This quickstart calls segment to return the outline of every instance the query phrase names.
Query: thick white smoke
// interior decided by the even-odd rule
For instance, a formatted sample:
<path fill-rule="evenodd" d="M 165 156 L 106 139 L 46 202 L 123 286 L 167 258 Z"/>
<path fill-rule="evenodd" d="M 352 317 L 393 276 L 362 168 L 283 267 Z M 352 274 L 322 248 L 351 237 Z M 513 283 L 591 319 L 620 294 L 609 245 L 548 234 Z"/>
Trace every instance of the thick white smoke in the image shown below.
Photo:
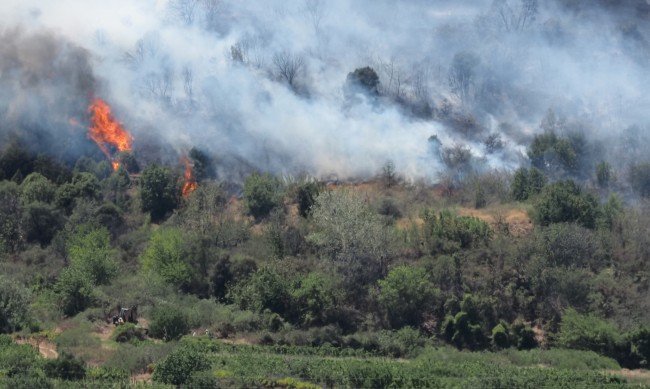
<path fill-rule="evenodd" d="M 207 152 L 224 165 L 238 164 L 279 173 L 307 172 L 319 176 L 358 177 L 376 174 L 389 159 L 405 177 L 436 179 L 445 167 L 429 137 L 435 134 L 445 148 L 465 144 L 484 168 L 512 168 L 521 163 L 525 146 L 549 107 L 587 123 L 590 135 L 622 130 L 630 125 L 647 123 L 649 75 L 647 61 L 650 56 L 646 27 L 632 24 L 637 15 L 596 12 L 588 15 L 571 13 L 550 2 L 541 2 L 530 18 L 522 21 L 524 0 L 497 1 L 277 0 L 251 1 L 225 0 L 110 0 L 60 0 L 53 3 L 33 0 L 4 0 L 0 5 L 0 28 L 6 31 L 20 27 L 22 35 L 45 34 L 70 42 L 87 52 L 96 82 L 94 94 L 108 101 L 121 121 L 134 134 L 136 150 L 145 155 L 150 142 L 173 146 L 179 154 L 194 146 Z M 360 95 L 351 100 L 343 91 L 349 71 L 371 65 L 380 76 L 382 97 L 375 99 Z M 448 78 L 457 53 L 470 53 L 476 60 L 465 88 L 455 89 Z M 291 84 L 283 77 L 277 63 L 292 59 L 301 64 Z M 491 153 L 482 142 L 492 133 L 499 133 L 505 148 Z M 452 112 L 459 112 L 475 121 L 470 130 L 460 130 Z M 68 112 L 83 123 L 83 107 L 69 107 Z M 15 96 L 4 94 L 0 104 L 15 104 Z M 419 106 L 427 107 L 424 113 L 413 114 Z"/>

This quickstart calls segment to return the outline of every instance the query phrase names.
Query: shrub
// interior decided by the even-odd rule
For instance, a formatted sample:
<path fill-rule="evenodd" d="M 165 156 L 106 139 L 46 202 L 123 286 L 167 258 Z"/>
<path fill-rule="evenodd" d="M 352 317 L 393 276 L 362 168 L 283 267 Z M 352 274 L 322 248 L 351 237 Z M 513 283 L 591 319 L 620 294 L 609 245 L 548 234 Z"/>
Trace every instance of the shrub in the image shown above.
<path fill-rule="evenodd" d="M 510 346 L 509 333 L 507 327 L 504 323 L 500 323 L 492 329 L 492 341 L 494 346 L 498 348 L 506 348 Z"/>
<path fill-rule="evenodd" d="M 35 202 L 49 203 L 53 201 L 55 192 L 56 186 L 45 177 L 38 173 L 30 173 L 23 181 L 20 186 L 22 200 L 24 204 Z"/>
<path fill-rule="evenodd" d="M 123 343 L 137 341 L 143 341 L 146 337 L 145 331 L 141 328 L 136 327 L 134 323 L 125 323 L 121 325 L 116 327 L 113 332 L 112 337 L 113 340 L 119 343 Z"/>
<path fill-rule="evenodd" d="M 106 284 L 117 274 L 117 264 L 114 259 L 115 253 L 110 246 L 110 235 L 106 229 L 97 229 L 79 228 L 71 238 L 68 243 L 68 252 L 70 257 L 71 265 L 80 269 L 90 275 L 93 283 L 97 285 Z"/>
<path fill-rule="evenodd" d="M 63 219 L 61 213 L 53 206 L 48 204 L 36 202 L 25 205 L 22 217 L 22 225 L 24 229 L 27 242 L 39 243 L 43 246 L 48 245 L 51 241 L 55 234 L 61 227 L 63 223 Z M 16 218 L 18 215 L 14 215 Z"/>
<path fill-rule="evenodd" d="M 192 269 L 187 263 L 189 251 L 186 244 L 186 240 L 180 229 L 174 228 L 161 228 L 153 233 L 146 250 L 142 255 L 143 270 L 151 270 L 158 274 L 166 281 L 176 286 L 181 286 L 189 282 L 192 277 Z"/>
<path fill-rule="evenodd" d="M 59 294 L 61 307 L 64 314 L 71 316 L 86 309 L 92 304 L 94 297 L 93 285 L 88 274 L 81 269 L 73 266 L 70 266 L 63 270 L 55 286 L 55 291 Z"/>
<path fill-rule="evenodd" d="M 568 180 L 554 183 L 548 186 L 543 190 L 540 198 L 535 204 L 534 218 L 537 223 L 544 226 L 554 223 L 569 222 L 567 223 L 575 222 L 587 228 L 594 228 L 598 211 L 598 204 L 596 198 L 589 194 L 584 194 L 575 182 Z"/>
<path fill-rule="evenodd" d="M 166 341 L 177 339 L 189 331 L 188 319 L 184 312 L 173 306 L 160 306 L 155 308 L 152 314 L 149 330 L 151 336 L 154 337 L 163 339 Z"/>
<path fill-rule="evenodd" d="M 278 314 L 283 315 L 287 314 L 291 305 L 291 296 L 288 282 L 285 277 L 280 274 L 274 269 L 270 267 L 264 267 L 255 272 L 248 282 L 238 284 L 234 294 L 234 299 L 241 309 L 246 309 L 261 312 L 267 309 Z"/>
<path fill-rule="evenodd" d="M 29 324 L 29 297 L 28 290 L 14 282 L 9 280 L 4 277 L 0 277 L 0 333 L 11 333 L 21 329 Z"/>
<path fill-rule="evenodd" d="M 152 378 L 154 381 L 168 384 L 179 385 L 185 384 L 190 379 L 191 375 L 195 372 L 206 370 L 210 367 L 208 360 L 204 354 L 200 352 L 197 347 L 186 346 L 182 346 L 173 351 L 162 361 L 156 365 Z"/>
<path fill-rule="evenodd" d="M 55 359 L 46 361 L 44 365 L 44 370 L 46 375 L 51 378 L 58 378 L 66 380 L 80 380 L 84 378 L 86 374 L 86 368 L 84 362 L 67 353 L 62 353 Z"/>
<path fill-rule="evenodd" d="M 489 225 L 485 222 L 475 217 L 457 216 L 448 211 L 443 211 L 436 215 L 432 210 L 426 210 L 423 214 L 424 224 L 423 228 L 424 236 L 424 241 L 432 254 L 454 252 L 461 248 L 465 248 L 476 247 L 488 243 L 492 236 L 492 231 Z"/>
<path fill-rule="evenodd" d="M 149 212 L 151 216 L 152 221 L 156 222 L 161 220 L 170 212 L 177 207 L 178 203 L 179 189 L 176 182 L 176 178 L 169 169 L 158 166 L 154 164 L 145 168 L 141 176 L 140 183 L 140 193 L 143 212 Z"/>
<path fill-rule="evenodd" d="M 437 293 L 423 268 L 402 265 L 395 268 L 390 271 L 385 279 L 379 281 L 379 293 L 378 300 L 380 308 L 384 311 L 392 328 L 400 328 L 405 325 L 416 326 L 420 325 L 424 314 L 431 310 L 435 298 Z"/>
<path fill-rule="evenodd" d="M 567 309 L 562 317 L 560 328 L 557 339 L 557 344 L 563 347 L 584 350 L 590 350 L 605 355 L 613 357 L 617 356 L 617 350 L 620 346 L 622 341 L 620 331 L 611 324 L 601 319 L 591 315 L 582 315 L 572 309 Z"/>
<path fill-rule="evenodd" d="M 254 173 L 246 179 L 244 186 L 244 199 L 248 208 L 249 213 L 256 218 L 262 218 L 268 216 L 272 209 L 280 205 L 281 201 L 281 185 L 278 179 L 267 173 L 264 174 Z"/>

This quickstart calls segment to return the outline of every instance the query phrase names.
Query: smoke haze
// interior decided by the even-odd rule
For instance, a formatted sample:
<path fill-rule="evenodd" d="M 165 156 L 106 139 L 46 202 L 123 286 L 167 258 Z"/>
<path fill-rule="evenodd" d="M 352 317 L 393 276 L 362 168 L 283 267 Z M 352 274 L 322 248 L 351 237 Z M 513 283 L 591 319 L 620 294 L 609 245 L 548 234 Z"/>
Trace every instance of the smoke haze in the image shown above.
<path fill-rule="evenodd" d="M 388 160 L 407 178 L 435 180 L 447 169 L 441 151 L 458 146 L 469 148 L 476 168 L 512 169 L 526 163 L 525 149 L 550 109 L 571 129 L 611 145 L 633 128 L 642 135 L 647 132 L 650 102 L 650 27 L 647 1 L 619 2 L 618 6 L 599 6 L 600 2 L 558 1 L 541 2 L 514 0 L 483 1 L 291 0 L 239 1 L 215 0 L 129 1 L 61 0 L 55 2 L 4 0 L 0 5 L 0 137 L 6 142 L 16 131 L 41 135 L 28 141 L 36 150 L 71 159 L 93 149 L 87 138 L 88 106 L 94 96 L 109 101 L 117 118 L 133 133 L 136 156 L 145 160 L 178 161 L 178 156 L 194 146 L 215 157 L 221 177 L 229 179 L 253 169 L 285 174 L 309 173 L 320 177 L 357 178 L 377 174 Z M 347 74 L 366 65 L 372 67 L 381 79 L 378 98 L 362 92 L 346 93 Z M 500 139 L 495 148 L 486 139 Z M 635 159 L 641 151 L 626 154 Z"/>

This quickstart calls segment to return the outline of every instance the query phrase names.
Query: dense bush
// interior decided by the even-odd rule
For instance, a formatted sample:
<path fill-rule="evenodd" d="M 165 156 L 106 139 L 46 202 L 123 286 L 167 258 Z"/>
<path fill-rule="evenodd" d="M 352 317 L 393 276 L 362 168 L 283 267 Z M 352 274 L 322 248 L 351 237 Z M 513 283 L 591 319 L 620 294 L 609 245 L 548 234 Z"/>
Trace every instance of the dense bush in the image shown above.
<path fill-rule="evenodd" d="M 277 207 L 281 204 L 282 196 L 282 191 L 281 184 L 278 179 L 268 174 L 262 174 L 254 173 L 246 179 L 244 186 L 244 198 L 250 214 L 256 218 L 262 218 L 267 216 L 273 208 Z"/>
<path fill-rule="evenodd" d="M 157 364 L 152 377 L 154 381 L 168 384 L 181 385 L 188 381 L 192 373 L 208 369 L 210 365 L 206 357 L 198 348 L 189 346 L 181 346 L 168 355 L 164 360 Z"/>
<path fill-rule="evenodd" d="M 61 353 L 57 358 L 46 361 L 44 365 L 44 370 L 46 375 L 51 378 L 58 378 L 66 380 L 80 380 L 84 378 L 86 374 L 86 368 L 84 362 L 67 353 Z"/>
<path fill-rule="evenodd" d="M 169 305 L 156 307 L 152 313 L 149 328 L 149 332 L 151 336 L 168 341 L 180 338 L 183 335 L 189 331 L 188 319 L 185 313 L 177 307 Z"/>
<path fill-rule="evenodd" d="M 587 228 L 595 228 L 596 220 L 598 213 L 598 204 L 596 198 L 589 194 L 585 194 L 575 182 L 569 180 L 557 182 L 546 187 L 535 205 L 534 219 L 541 225 L 545 226 L 553 223 L 570 222 L 575 222 Z"/>
<path fill-rule="evenodd" d="M 151 165 L 143 170 L 140 180 L 140 194 L 142 207 L 142 211 L 150 213 L 152 221 L 156 222 L 161 220 L 168 214 L 178 206 L 179 189 L 176 180 L 170 169 L 155 165 Z"/>
<path fill-rule="evenodd" d="M 189 282 L 192 277 L 192 270 L 188 263 L 188 259 L 189 252 L 185 237 L 179 228 L 161 228 L 153 233 L 146 249 L 142 255 L 142 265 L 144 270 L 152 271 L 158 274 L 166 281 L 176 286 L 181 286 Z"/>
<path fill-rule="evenodd" d="M 29 307 L 30 297 L 27 289 L 12 281 L 0 275 L 0 333 L 11 333 L 27 326 L 30 320 Z"/>
<path fill-rule="evenodd" d="M 492 231 L 489 225 L 485 222 L 475 217 L 461 216 L 455 216 L 449 211 L 443 211 L 436 215 L 432 210 L 425 210 L 423 214 L 424 224 L 423 229 L 424 239 L 425 243 L 431 254 L 446 253 L 451 253 L 459 250 L 478 246 L 486 244 L 492 238 Z"/>
<path fill-rule="evenodd" d="M 440 291 L 436 291 L 423 268 L 414 267 L 403 265 L 392 269 L 388 274 L 386 278 L 378 282 L 379 288 L 379 292 L 378 301 L 380 309 L 385 313 L 392 328 L 400 328 L 404 326 L 419 326 L 423 319 L 424 315 L 431 311 L 436 302 L 435 299 Z"/>

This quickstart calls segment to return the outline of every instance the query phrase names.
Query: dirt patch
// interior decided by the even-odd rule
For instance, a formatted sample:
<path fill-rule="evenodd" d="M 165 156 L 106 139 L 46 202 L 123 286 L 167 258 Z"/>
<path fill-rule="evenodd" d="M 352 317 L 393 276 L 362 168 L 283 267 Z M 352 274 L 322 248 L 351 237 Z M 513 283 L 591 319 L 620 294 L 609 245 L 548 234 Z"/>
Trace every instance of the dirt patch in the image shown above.
<path fill-rule="evenodd" d="M 604 371 L 608 374 L 614 375 L 622 377 L 631 383 L 635 383 L 645 385 L 650 385 L 650 371 L 648 370 L 636 369 L 632 370 L 628 369 L 622 369 L 620 370 L 610 370 Z"/>
<path fill-rule="evenodd" d="M 56 348 L 56 344 L 46 339 L 47 338 L 36 336 L 38 337 L 24 338 L 20 338 L 16 339 L 16 344 L 28 344 L 32 346 L 37 349 L 42 356 L 47 359 L 55 359 L 59 356 Z"/>

